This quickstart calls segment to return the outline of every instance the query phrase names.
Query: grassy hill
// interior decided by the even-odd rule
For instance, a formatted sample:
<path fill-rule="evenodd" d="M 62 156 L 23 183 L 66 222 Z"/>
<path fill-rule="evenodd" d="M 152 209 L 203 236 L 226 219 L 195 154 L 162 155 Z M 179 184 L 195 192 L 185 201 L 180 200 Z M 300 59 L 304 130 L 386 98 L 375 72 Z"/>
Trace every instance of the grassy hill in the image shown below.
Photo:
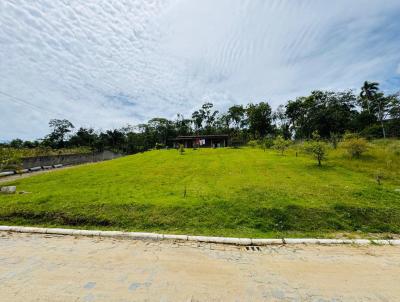
<path fill-rule="evenodd" d="M 187 150 L 182 156 L 175 150 L 152 151 L 105 162 L 85 165 L 10 182 L 20 191 L 28 191 L 30 194 L 0 195 L 0 224 L 60 226 L 132 230 L 214 235 L 263 237 L 274 236 L 330 236 L 334 233 L 400 233 L 400 192 L 395 191 L 400 187 L 400 156 L 397 152 L 398 142 L 385 143 L 377 142 L 371 146 L 370 152 L 360 159 L 349 159 L 342 149 L 331 151 L 325 164 L 320 168 L 313 159 L 303 155 L 295 156 L 295 151 L 290 149 L 284 157 L 271 150 L 245 148 L 237 149 L 211 149 Z M 377 170 L 383 171 L 382 185 L 378 185 L 374 176 Z"/>

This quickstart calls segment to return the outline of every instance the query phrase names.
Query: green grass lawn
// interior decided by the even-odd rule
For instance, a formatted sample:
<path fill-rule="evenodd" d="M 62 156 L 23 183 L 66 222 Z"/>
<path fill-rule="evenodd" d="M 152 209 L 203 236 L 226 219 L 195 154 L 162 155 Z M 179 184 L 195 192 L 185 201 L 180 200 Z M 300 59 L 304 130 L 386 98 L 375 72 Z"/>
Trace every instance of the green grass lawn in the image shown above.
<path fill-rule="evenodd" d="M 360 159 L 351 159 L 340 149 L 330 151 L 327 162 L 320 169 L 312 158 L 304 155 L 295 156 L 295 150 L 289 150 L 283 157 L 272 150 L 241 148 L 187 150 L 182 156 L 175 150 L 151 151 L 105 162 L 85 165 L 26 178 L 8 183 L 17 186 L 18 191 L 27 191 L 32 193 L 0 196 L 0 224 L 86 227 L 93 228 L 232 236 L 270 237 L 285 236 L 331 236 L 338 233 L 362 234 L 371 233 L 400 233 L 400 193 L 395 190 L 400 187 L 400 156 L 396 151 L 400 145 L 398 141 L 372 143 L 370 151 Z M 378 185 L 374 176 L 378 168 L 385 173 L 382 185 Z"/>

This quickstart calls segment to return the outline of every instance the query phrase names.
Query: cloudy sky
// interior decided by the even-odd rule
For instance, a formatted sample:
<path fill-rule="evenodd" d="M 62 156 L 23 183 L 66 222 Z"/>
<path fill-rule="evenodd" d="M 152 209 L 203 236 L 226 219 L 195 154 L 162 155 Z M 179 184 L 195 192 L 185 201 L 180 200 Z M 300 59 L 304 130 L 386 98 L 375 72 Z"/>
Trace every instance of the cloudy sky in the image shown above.
<path fill-rule="evenodd" d="M 309 1 L 237 0 L 117 0 L 0 0 L 0 141 L 18 137 L 25 139 L 39 138 L 48 132 L 48 120 L 52 118 L 67 118 L 77 126 L 91 126 L 104 129 L 143 122 L 153 117 L 173 118 L 179 112 L 187 116 L 206 101 L 212 101 L 221 111 L 232 104 L 267 101 L 274 107 L 296 96 L 303 95 L 314 89 L 358 89 L 364 80 L 377 80 L 386 92 L 400 91 L 400 0 Z"/>

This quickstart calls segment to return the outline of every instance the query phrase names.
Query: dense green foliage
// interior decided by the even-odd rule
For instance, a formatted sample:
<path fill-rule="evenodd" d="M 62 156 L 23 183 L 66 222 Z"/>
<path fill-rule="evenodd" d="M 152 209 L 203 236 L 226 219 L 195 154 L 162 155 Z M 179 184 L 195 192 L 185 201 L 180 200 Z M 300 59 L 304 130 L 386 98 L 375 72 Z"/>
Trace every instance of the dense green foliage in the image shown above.
<path fill-rule="evenodd" d="M 20 165 L 21 161 L 21 156 L 22 158 L 21 152 L 19 149 L 9 148 L 0 147 L 0 171 L 9 167 L 15 168 L 18 169 Z"/>
<path fill-rule="evenodd" d="M 166 146 L 172 146 L 172 139 L 180 135 L 203 134 L 230 134 L 232 146 L 238 146 L 246 144 L 249 140 L 258 140 L 260 145 L 270 146 L 273 139 L 279 135 L 286 139 L 294 139 L 298 140 L 311 139 L 313 132 L 317 131 L 323 140 L 330 140 L 335 146 L 345 132 L 358 133 L 368 139 L 387 137 L 400 137 L 400 95 L 386 95 L 380 91 L 378 83 L 364 82 L 359 95 L 352 91 L 313 91 L 310 95 L 299 97 L 280 106 L 273 112 L 268 102 L 250 103 L 246 106 L 240 105 L 235 105 L 222 112 L 215 110 L 212 103 L 205 103 L 187 119 L 179 113 L 174 121 L 164 118 L 154 118 L 143 124 L 104 131 L 96 131 L 90 128 L 79 128 L 74 132 L 74 125 L 66 120 L 51 120 L 49 124 L 52 130 L 50 134 L 41 140 L 32 142 L 15 139 L 6 145 L 15 148 L 51 148 L 55 149 L 64 148 L 86 147 L 94 151 L 100 151 L 107 149 L 128 154 L 146 151 L 155 148 L 159 149 Z M 266 145 L 264 138 L 269 139 Z"/>
<path fill-rule="evenodd" d="M 336 149 L 330 148 L 328 158 L 320 168 L 313 158 L 301 152 L 296 156 L 297 145 L 290 146 L 283 157 L 272 150 L 260 148 L 187 149 L 182 156 L 177 150 L 156 150 L 105 162 L 84 165 L 13 181 L 19 191 L 26 191 L 31 193 L 0 196 L 0 223 L 15 224 L 99 228 L 235 236 L 331 236 L 335 233 L 400 233 L 400 171 L 400 143 L 397 139 L 369 142 L 369 149 L 358 158 L 351 158 L 339 143 Z M 378 171 L 380 185 L 376 179 Z"/>

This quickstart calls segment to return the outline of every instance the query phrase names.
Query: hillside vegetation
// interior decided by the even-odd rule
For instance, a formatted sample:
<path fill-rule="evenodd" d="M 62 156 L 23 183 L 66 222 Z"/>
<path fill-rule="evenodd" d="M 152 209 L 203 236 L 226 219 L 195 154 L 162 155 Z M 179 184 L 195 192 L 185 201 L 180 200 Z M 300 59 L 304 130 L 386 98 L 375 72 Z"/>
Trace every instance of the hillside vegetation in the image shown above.
<path fill-rule="evenodd" d="M 0 223 L 11 224 L 81 227 L 215 235 L 264 237 L 273 236 L 329 236 L 336 234 L 400 233 L 400 141 L 377 141 L 370 144 L 369 150 L 360 159 L 350 159 L 343 149 L 330 150 L 327 161 L 319 168 L 314 159 L 301 152 L 295 157 L 295 147 L 291 147 L 283 156 L 274 150 L 263 150 L 259 148 L 185 150 L 183 156 L 177 150 L 160 150 L 141 153 L 110 161 L 86 165 L 39 175 L 9 183 L 17 186 L 18 191 L 25 191 L 30 193 L 11 195 L 0 195 Z M 380 186 L 375 178 L 378 172 L 381 179 Z"/>

